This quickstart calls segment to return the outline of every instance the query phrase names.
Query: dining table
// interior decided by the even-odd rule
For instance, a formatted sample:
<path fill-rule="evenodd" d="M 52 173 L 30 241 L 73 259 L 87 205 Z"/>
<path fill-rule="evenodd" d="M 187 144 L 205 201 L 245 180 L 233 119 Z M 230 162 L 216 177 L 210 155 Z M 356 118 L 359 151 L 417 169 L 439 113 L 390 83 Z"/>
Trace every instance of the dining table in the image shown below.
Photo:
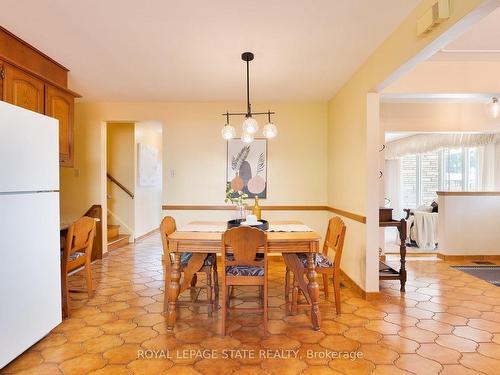
<path fill-rule="evenodd" d="M 221 254 L 222 236 L 227 227 L 227 222 L 203 221 L 194 221 L 178 229 L 168 237 L 168 250 L 172 257 L 172 265 L 168 290 L 165 290 L 165 296 L 168 300 L 166 316 L 168 330 L 173 330 L 176 322 L 176 312 L 177 302 L 180 291 L 185 289 L 190 282 L 192 277 L 202 266 L 207 254 Z M 302 276 L 304 271 L 302 263 L 298 261 L 297 253 L 307 253 L 307 283 L 303 277 L 299 277 L 302 281 L 300 288 L 311 306 L 310 313 L 311 324 L 314 330 L 320 330 L 321 320 L 321 315 L 318 302 L 319 296 L 319 285 L 316 279 L 317 274 L 315 270 L 315 255 L 319 250 L 320 236 L 299 221 L 278 221 L 269 223 L 270 228 L 267 232 L 268 254 L 282 255 L 286 265 L 293 273 L 298 272 Z M 189 252 L 193 254 L 188 263 L 181 268 L 180 257 L 183 252 Z M 185 274 L 181 285 L 181 270 Z M 263 247 L 259 252 L 264 251 Z"/>

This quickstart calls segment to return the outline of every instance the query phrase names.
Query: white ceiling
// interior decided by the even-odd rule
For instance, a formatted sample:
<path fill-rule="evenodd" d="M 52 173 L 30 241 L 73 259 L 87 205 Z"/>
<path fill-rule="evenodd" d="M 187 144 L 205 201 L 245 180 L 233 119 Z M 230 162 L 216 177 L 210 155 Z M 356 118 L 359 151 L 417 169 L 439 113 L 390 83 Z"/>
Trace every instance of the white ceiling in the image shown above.
<path fill-rule="evenodd" d="M 450 43 L 441 51 L 431 58 L 431 60 L 438 61 L 500 61 L 500 8 L 497 9 L 491 13 L 474 25 L 458 38 Z"/>
<path fill-rule="evenodd" d="M 293 0 L 213 0 L 209 1 L 137 0 L 1 0 L 0 24 L 66 66 L 71 70 L 70 87 L 84 96 L 83 100 L 137 101 L 190 101 L 245 100 L 245 65 L 240 59 L 241 51 L 255 52 L 256 58 L 251 65 L 251 94 L 254 101 L 275 100 L 328 100 L 382 41 L 392 32 L 417 4 L 420 0 L 317 0 L 313 1 Z"/>

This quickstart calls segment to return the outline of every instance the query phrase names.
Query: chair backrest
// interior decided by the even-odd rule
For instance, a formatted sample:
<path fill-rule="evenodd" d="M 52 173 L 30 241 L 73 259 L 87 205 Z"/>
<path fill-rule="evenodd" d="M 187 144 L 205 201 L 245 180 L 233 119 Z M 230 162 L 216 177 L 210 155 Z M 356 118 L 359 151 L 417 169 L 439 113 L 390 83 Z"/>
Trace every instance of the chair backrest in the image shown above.
<path fill-rule="evenodd" d="M 340 269 L 340 265 L 343 248 L 346 229 L 346 225 L 340 217 L 332 217 L 329 221 L 327 232 L 325 239 L 323 250 L 323 255 L 327 256 L 330 249 L 334 250 L 334 264 L 336 267 L 336 269 Z"/>
<path fill-rule="evenodd" d="M 84 252 L 86 257 L 90 260 L 92 251 L 93 243 L 96 232 L 96 222 L 94 218 L 84 216 L 78 219 L 72 224 L 68 228 L 65 245 L 63 252 L 63 258 L 65 263 L 68 262 L 71 254 L 77 252 Z"/>
<path fill-rule="evenodd" d="M 169 254 L 168 243 L 168 237 L 173 233 L 176 231 L 176 222 L 174 218 L 170 216 L 167 216 L 162 219 L 162 221 L 160 225 L 160 232 L 162 241 L 163 251 L 164 255 L 165 255 Z"/>
<path fill-rule="evenodd" d="M 247 227 L 237 227 L 228 230 L 223 234 L 222 241 L 222 256 L 223 264 L 230 266 L 234 265 L 249 266 L 261 266 L 266 263 L 267 257 L 267 233 L 257 228 Z M 264 255 L 263 259 L 256 259 L 257 254 L 260 247 L 263 247 Z M 234 259 L 228 260 L 226 256 L 228 254 L 233 254 Z M 230 247 L 232 251 L 228 252 L 228 247 Z"/>

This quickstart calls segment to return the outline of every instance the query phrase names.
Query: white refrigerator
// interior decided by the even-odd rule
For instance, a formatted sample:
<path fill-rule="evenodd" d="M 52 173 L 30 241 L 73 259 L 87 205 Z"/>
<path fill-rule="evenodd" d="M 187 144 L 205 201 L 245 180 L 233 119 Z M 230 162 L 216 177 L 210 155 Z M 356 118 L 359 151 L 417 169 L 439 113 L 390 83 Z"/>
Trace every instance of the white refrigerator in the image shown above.
<path fill-rule="evenodd" d="M 58 120 L 0 101 L 0 369 L 42 338 L 62 321 L 61 307 L 59 217 L 59 169 Z"/>

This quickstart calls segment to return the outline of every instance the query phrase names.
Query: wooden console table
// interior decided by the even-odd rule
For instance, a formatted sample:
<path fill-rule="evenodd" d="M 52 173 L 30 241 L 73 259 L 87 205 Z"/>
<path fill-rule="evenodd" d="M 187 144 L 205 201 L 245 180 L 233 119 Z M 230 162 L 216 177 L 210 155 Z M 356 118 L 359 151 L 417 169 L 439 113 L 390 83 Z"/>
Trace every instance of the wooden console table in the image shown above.
<path fill-rule="evenodd" d="M 380 221 L 379 224 L 380 227 L 396 227 L 398 230 L 400 238 L 400 270 L 398 271 L 381 261 L 379 261 L 379 280 L 400 280 L 400 291 L 405 293 L 405 285 L 407 277 L 406 266 L 405 268 L 406 259 L 406 249 L 407 225 L 405 219 L 401 219 L 400 221 L 394 220 L 384 221 Z"/>

